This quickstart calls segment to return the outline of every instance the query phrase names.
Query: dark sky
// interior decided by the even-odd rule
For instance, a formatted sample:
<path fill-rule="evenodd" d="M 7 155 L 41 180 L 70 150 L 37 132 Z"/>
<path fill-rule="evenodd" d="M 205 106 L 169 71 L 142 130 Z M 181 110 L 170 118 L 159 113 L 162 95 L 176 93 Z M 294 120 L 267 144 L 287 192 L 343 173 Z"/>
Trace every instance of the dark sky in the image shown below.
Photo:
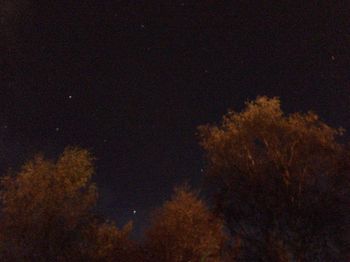
<path fill-rule="evenodd" d="M 78 145 L 89 149 L 97 156 L 95 181 L 100 189 L 100 211 L 123 223 L 129 219 L 135 219 L 137 223 L 144 220 L 150 210 L 169 198 L 173 186 L 187 180 L 197 186 L 201 181 L 202 156 L 195 135 L 197 125 L 218 121 L 228 108 L 240 110 L 247 99 L 254 99 L 257 95 L 280 96 L 285 112 L 313 110 L 332 125 L 350 128 L 350 16 L 350 4 L 346 1 L 228 1 L 143 1 L 139 0 L 117 1 L 57 1 L 1 0 L 0 5 L 0 78 L 0 158 L 1 170 L 18 165 L 35 152 L 41 151 L 50 156 L 58 155 L 68 145 Z"/>

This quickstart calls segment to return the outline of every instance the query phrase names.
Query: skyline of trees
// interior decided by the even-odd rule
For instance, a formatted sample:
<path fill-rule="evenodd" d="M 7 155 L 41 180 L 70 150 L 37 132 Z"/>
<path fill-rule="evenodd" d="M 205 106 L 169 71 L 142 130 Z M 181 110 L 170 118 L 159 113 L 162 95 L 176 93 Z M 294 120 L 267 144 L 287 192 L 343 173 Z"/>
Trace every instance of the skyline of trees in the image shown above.
<path fill-rule="evenodd" d="M 240 112 L 229 111 L 223 118 L 223 123 L 199 127 L 199 142 L 204 151 L 206 164 L 204 172 L 210 194 L 207 202 L 200 198 L 198 192 L 184 186 L 175 188 L 173 196 L 150 215 L 149 225 L 141 239 L 131 239 L 132 221 L 118 229 L 114 222 L 97 215 L 94 210 L 98 197 L 97 187 L 92 181 L 94 171 L 94 158 L 89 151 L 76 147 L 67 147 L 56 160 L 47 159 L 42 155 L 36 155 L 17 172 L 10 172 L 0 178 L 0 261 L 157 261 L 172 262 L 205 261 L 210 262 L 229 261 L 346 261 L 349 257 L 349 218 L 350 192 L 349 188 L 350 154 L 348 145 L 338 141 L 344 130 L 333 128 L 321 121 L 314 112 L 287 114 L 282 113 L 279 98 L 258 97 L 255 101 L 247 102 L 245 109 Z"/>

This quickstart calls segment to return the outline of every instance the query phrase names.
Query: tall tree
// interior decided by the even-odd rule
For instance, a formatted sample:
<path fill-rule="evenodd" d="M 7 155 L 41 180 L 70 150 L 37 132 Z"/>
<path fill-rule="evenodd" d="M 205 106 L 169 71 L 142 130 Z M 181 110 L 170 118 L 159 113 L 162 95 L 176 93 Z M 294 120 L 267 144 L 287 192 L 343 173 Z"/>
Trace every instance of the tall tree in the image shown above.
<path fill-rule="evenodd" d="M 246 103 L 246 108 L 241 112 L 231 111 L 224 116 L 221 124 L 203 126 L 199 127 L 200 142 L 206 153 L 207 173 L 212 182 L 217 212 L 222 215 L 231 233 L 233 239 L 240 239 L 240 259 L 253 260 L 258 258 L 262 261 L 343 261 L 349 250 L 349 231 L 348 222 L 350 218 L 349 183 L 349 156 L 348 149 L 337 141 L 343 130 L 332 128 L 320 120 L 317 115 L 311 112 L 306 114 L 296 113 L 287 116 L 281 111 L 279 98 L 258 97 L 255 101 Z"/>
<path fill-rule="evenodd" d="M 5 176 L 1 179 L 1 189 L 0 194 L 1 200 L 0 235 L 2 260 L 9 261 L 75 261 L 78 256 L 78 245 L 82 235 L 82 229 L 89 223 L 91 216 L 90 212 L 95 203 L 97 195 L 95 186 L 90 180 L 94 172 L 91 155 L 88 151 L 77 148 L 67 148 L 56 162 L 45 159 L 41 156 L 37 156 L 23 166 L 19 173 Z"/>
<path fill-rule="evenodd" d="M 225 239 L 222 222 L 211 213 L 203 202 L 192 192 L 185 188 L 180 188 L 175 190 L 175 194 L 170 201 L 166 202 L 162 208 L 154 212 L 151 226 L 146 233 L 145 252 L 146 261 L 180 262 L 195 261 L 220 261 L 221 253 Z"/>

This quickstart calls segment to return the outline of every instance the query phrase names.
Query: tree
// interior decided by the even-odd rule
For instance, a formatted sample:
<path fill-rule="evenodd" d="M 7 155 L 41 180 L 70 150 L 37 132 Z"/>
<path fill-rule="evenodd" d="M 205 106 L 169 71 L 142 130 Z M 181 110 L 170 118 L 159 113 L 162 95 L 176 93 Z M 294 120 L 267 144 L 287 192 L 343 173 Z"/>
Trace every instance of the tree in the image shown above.
<path fill-rule="evenodd" d="M 94 173 L 91 154 L 87 151 L 82 149 L 69 147 L 63 153 L 56 162 L 44 159 L 44 157 L 39 155 L 24 165 L 19 173 L 5 176 L 1 179 L 1 189 L 0 193 L 1 207 L 1 220 L 0 218 L 2 260 L 9 261 L 76 261 L 79 253 L 78 246 L 81 240 L 83 228 L 88 225 L 91 218 L 91 209 L 94 205 L 97 197 L 96 187 L 91 181 L 91 177 Z"/>
<path fill-rule="evenodd" d="M 151 226 L 146 233 L 145 249 L 146 251 L 146 261 L 180 262 L 195 261 L 220 261 L 221 253 L 225 239 L 222 222 L 211 213 L 203 202 L 193 193 L 184 187 L 176 189 L 171 201 L 166 202 L 162 208 L 153 213 Z"/>
<path fill-rule="evenodd" d="M 325 124 L 313 113 L 284 115 L 280 107 L 280 99 L 274 98 L 258 97 L 255 101 L 246 103 L 246 108 L 240 113 L 232 111 L 225 115 L 220 125 L 208 125 L 199 127 L 200 143 L 206 153 L 207 173 L 213 187 L 216 210 L 224 219 L 231 233 L 232 239 L 240 239 L 240 259 L 253 260 L 258 258 L 263 261 L 343 261 L 349 250 L 349 228 L 347 224 L 350 218 L 349 209 L 349 152 L 347 147 L 336 141 L 344 131 L 340 129 L 335 129 Z"/>
<path fill-rule="evenodd" d="M 141 254 L 139 249 L 137 245 L 130 239 L 130 235 L 133 226 L 131 222 L 127 223 L 120 231 L 113 222 L 106 222 L 102 223 L 94 222 L 85 230 L 84 235 L 84 240 L 80 248 L 86 261 L 104 261 L 108 262 L 111 261 L 127 262 L 142 261 Z"/>

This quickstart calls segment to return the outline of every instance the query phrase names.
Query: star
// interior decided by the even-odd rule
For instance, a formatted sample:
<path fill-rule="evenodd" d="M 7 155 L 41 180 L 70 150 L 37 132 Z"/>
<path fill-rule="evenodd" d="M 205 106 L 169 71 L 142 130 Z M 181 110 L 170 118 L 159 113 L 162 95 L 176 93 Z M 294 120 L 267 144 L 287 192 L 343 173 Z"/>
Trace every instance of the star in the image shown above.
<path fill-rule="evenodd" d="M 72 99 L 72 95 L 69 95 L 68 98 L 71 99 Z"/>
<path fill-rule="evenodd" d="M 136 210 L 133 210 L 133 214 L 135 215 L 136 214 Z"/>
<path fill-rule="evenodd" d="M 61 129 L 57 127 L 56 127 L 55 131 L 56 129 L 56 133 L 57 132 Z"/>

